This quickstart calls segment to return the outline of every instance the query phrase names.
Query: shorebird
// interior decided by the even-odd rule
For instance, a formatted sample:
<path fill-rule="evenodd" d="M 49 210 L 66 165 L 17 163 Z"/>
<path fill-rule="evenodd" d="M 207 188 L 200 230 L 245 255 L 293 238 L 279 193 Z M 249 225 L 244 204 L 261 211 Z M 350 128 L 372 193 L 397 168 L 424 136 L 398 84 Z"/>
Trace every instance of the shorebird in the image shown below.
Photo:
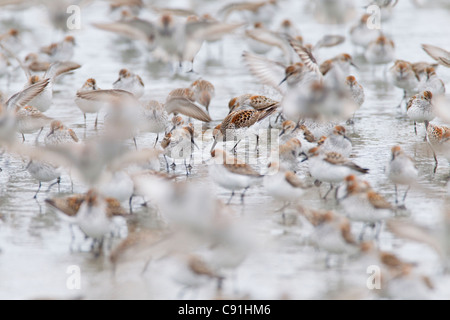
<path fill-rule="evenodd" d="M 263 111 L 253 110 L 243 110 L 231 112 L 222 122 L 222 123 L 215 127 L 213 134 L 214 142 L 212 146 L 211 151 L 212 152 L 219 141 L 238 140 L 237 144 L 232 148 L 235 150 L 240 141 L 245 137 L 247 133 L 249 128 L 273 114 L 276 111 L 277 107 L 271 107 Z"/>
<path fill-rule="evenodd" d="M 348 87 L 351 96 L 356 105 L 360 108 L 364 102 L 365 100 L 365 94 L 363 86 L 359 83 L 358 82 L 354 76 L 351 75 L 346 78 L 346 82 L 345 83 Z M 353 114 L 353 117 L 346 122 L 349 124 L 353 124 L 354 120 L 355 114 Z"/>
<path fill-rule="evenodd" d="M 80 109 L 83 113 L 85 124 L 86 127 L 86 113 L 95 113 L 97 114 L 95 122 L 95 128 L 97 128 L 98 122 L 98 114 L 100 110 L 103 106 L 103 104 L 99 102 L 81 98 L 78 93 L 100 90 L 101 89 L 97 87 L 96 80 L 91 78 L 85 82 L 81 88 L 77 91 L 77 95 L 75 99 L 75 102 Z"/>
<path fill-rule="evenodd" d="M 230 24 L 214 21 L 201 21 L 197 18 L 190 18 L 183 22 L 177 22 L 172 14 L 162 14 L 156 23 L 137 18 L 128 19 L 124 21 L 109 23 L 97 23 L 93 26 L 103 30 L 116 33 L 132 39 L 144 41 L 152 51 L 157 48 L 165 53 L 159 56 L 167 62 L 176 62 L 180 64 L 185 61 L 193 62 L 197 54 L 200 50 L 204 41 L 214 41 L 219 40 L 225 35 L 230 33 L 243 26 L 243 24 Z"/>
<path fill-rule="evenodd" d="M 403 203 L 404 203 L 410 187 L 417 181 L 418 175 L 418 170 L 414 164 L 414 160 L 405 153 L 400 146 L 394 146 L 391 150 L 392 155 L 391 159 L 389 163 L 387 174 L 389 179 L 394 183 L 395 189 L 395 201 L 398 205 L 398 185 L 406 185 L 407 189 L 403 197 Z"/>
<path fill-rule="evenodd" d="M 309 188 L 306 183 L 305 183 L 292 171 L 285 170 L 283 163 L 271 162 L 268 166 L 269 173 L 264 178 L 264 187 L 267 194 L 276 200 L 283 202 L 283 207 L 278 211 L 283 213 L 284 218 L 284 209 L 288 207 L 292 203 L 296 203 L 300 201 L 305 189 Z"/>
<path fill-rule="evenodd" d="M 368 14 L 363 14 L 357 24 L 353 26 L 350 30 L 350 39 L 353 44 L 361 47 L 366 48 L 370 43 L 378 38 L 380 34 L 380 31 L 376 29 L 371 29 L 367 27 L 368 21 L 371 16 Z"/>
<path fill-rule="evenodd" d="M 342 126 L 336 126 L 333 131 L 333 133 L 329 136 L 327 138 L 321 147 L 324 153 L 335 152 L 340 154 L 344 157 L 348 158 L 351 154 L 353 148 L 351 140 L 346 135 L 346 129 Z"/>
<path fill-rule="evenodd" d="M 51 64 L 50 62 L 40 60 L 38 54 L 34 53 L 30 53 L 25 57 L 24 61 L 25 67 L 29 70 L 33 72 L 44 72 L 48 70 Z"/>
<path fill-rule="evenodd" d="M 302 147 L 302 152 L 307 153 L 311 149 L 317 146 L 316 139 L 314 135 L 311 132 L 306 126 L 302 124 L 298 126 L 292 121 L 287 120 L 282 123 L 282 129 L 280 133 L 280 143 L 284 143 L 288 141 L 293 138 L 297 138 L 300 142 Z"/>
<path fill-rule="evenodd" d="M 50 127 L 50 131 L 45 138 L 45 145 L 57 145 L 74 143 L 78 143 L 79 139 L 73 130 L 66 127 L 61 121 L 56 120 L 51 122 Z"/>
<path fill-rule="evenodd" d="M 155 133 L 157 135 L 154 146 L 158 143 L 160 133 L 165 133 L 167 129 L 169 123 L 168 118 L 168 114 L 163 104 L 162 104 L 154 100 L 147 102 L 143 107 L 143 111 L 145 118 L 142 125 L 142 131 L 147 132 Z"/>
<path fill-rule="evenodd" d="M 433 152 L 434 159 L 435 161 L 435 165 L 434 172 L 437 172 L 438 162 L 437 154 L 442 154 L 448 159 L 450 159 L 450 145 L 448 142 L 450 139 L 450 128 L 445 126 L 439 125 L 435 125 L 430 123 L 427 128 L 427 140 Z"/>
<path fill-rule="evenodd" d="M 378 224 L 378 229 L 376 233 L 376 238 L 378 238 L 381 228 L 381 222 L 392 216 L 395 209 L 395 207 L 391 204 L 381 195 L 372 189 L 369 183 L 365 181 L 360 181 L 355 175 L 350 175 L 345 178 L 346 188 L 346 194 L 340 201 L 348 218 L 351 220 L 365 223 L 360 236 L 360 240 L 363 240 L 364 233 L 366 226 L 372 226 L 374 229 Z"/>
<path fill-rule="evenodd" d="M 326 263 L 327 268 L 331 267 L 331 259 L 332 255 L 344 256 L 354 254 L 358 252 L 360 248 L 352 233 L 350 221 L 347 218 L 332 211 L 318 210 L 309 209 L 302 206 L 297 207 L 298 212 L 308 220 L 314 228 L 313 234 L 311 236 L 311 242 L 320 250 L 327 252 Z"/>
<path fill-rule="evenodd" d="M 278 6 L 277 0 L 266 0 L 268 1 L 252 2 L 237 2 L 228 4 L 221 8 L 218 12 L 221 17 L 222 15 L 225 22 L 233 13 L 239 13 L 245 17 L 245 21 L 249 21 L 252 23 L 261 22 L 265 24 L 270 25 L 274 16 L 275 11 L 277 10 Z"/>
<path fill-rule="evenodd" d="M 417 132 L 416 123 L 419 122 L 423 122 L 425 126 L 426 131 L 429 123 L 429 122 L 433 120 L 436 116 L 434 112 L 433 102 L 432 104 L 433 95 L 430 91 L 426 91 L 412 97 L 409 101 L 407 105 L 407 114 L 410 119 L 414 121 L 414 131 L 417 136 Z"/>
<path fill-rule="evenodd" d="M 396 60 L 394 66 L 389 69 L 389 74 L 395 86 L 403 90 L 404 94 L 402 99 L 399 105 L 400 108 L 404 100 L 413 95 L 419 83 L 420 79 L 419 75 L 414 69 L 413 65 L 409 62 L 402 60 Z"/>
<path fill-rule="evenodd" d="M 335 152 L 327 153 L 322 152 L 321 147 L 317 147 L 310 150 L 305 160 L 308 160 L 309 164 L 309 169 L 311 176 L 319 181 L 330 183 L 330 188 L 323 198 L 326 199 L 329 193 L 333 190 L 334 186 L 333 184 L 340 183 L 344 181 L 347 176 L 354 174 L 366 174 L 370 171 L 361 167 Z M 339 188 L 336 188 L 336 197 L 338 192 Z"/>
<path fill-rule="evenodd" d="M 25 134 L 30 134 L 34 133 L 38 131 L 42 132 L 43 128 L 50 123 L 53 119 L 46 116 L 39 111 L 35 108 L 30 106 L 26 106 L 26 107 L 19 109 L 16 113 L 17 132 L 22 133 L 23 142 L 25 142 Z"/>
<path fill-rule="evenodd" d="M 213 163 L 209 166 L 209 176 L 218 185 L 233 192 L 227 204 L 230 204 L 236 190 L 244 190 L 241 196 L 241 203 L 243 203 L 246 191 L 252 186 L 260 182 L 260 181 L 263 176 L 248 165 L 239 161 L 234 157 L 230 156 L 224 151 L 220 149 L 211 151 L 211 155 Z"/>
<path fill-rule="evenodd" d="M 433 67 L 429 67 L 425 69 L 425 72 L 418 86 L 418 90 L 419 92 L 430 91 L 434 96 L 445 95 L 446 90 L 445 87 L 445 83 L 438 77 L 434 68 Z"/>
<path fill-rule="evenodd" d="M 33 99 L 29 104 L 37 109 L 42 112 L 46 112 L 53 104 L 53 86 L 58 76 L 80 68 L 81 67 L 79 64 L 72 62 L 67 61 L 63 62 L 59 62 L 51 64 L 51 65 L 44 75 L 43 79 L 49 79 L 48 84 L 45 88 L 45 90 Z M 42 80 L 39 76 L 34 75 L 29 77 L 28 81 L 25 85 L 24 89 L 39 82 Z"/>
<path fill-rule="evenodd" d="M 113 223 L 112 218 L 119 216 L 125 217 L 128 213 L 121 207 L 120 202 L 115 199 L 105 197 L 95 190 L 91 189 L 86 194 L 78 195 L 62 198 L 47 199 L 46 203 L 53 207 L 65 215 L 67 220 L 72 223 L 77 225 L 86 236 L 93 239 L 92 249 L 94 249 L 96 243 L 98 243 L 98 250 L 95 255 L 99 255 L 103 247 L 104 237 L 113 230 Z"/>
<path fill-rule="evenodd" d="M 179 113 L 184 115 L 190 118 L 194 118 L 203 122 L 208 122 L 213 121 L 207 112 L 206 112 L 196 104 L 195 92 L 189 88 L 179 88 L 171 91 L 167 97 L 164 106 L 168 114 L 169 113 L 177 114 Z"/>
<path fill-rule="evenodd" d="M 174 171 L 176 166 L 175 161 L 176 159 L 180 159 L 184 160 L 186 171 L 186 175 L 189 175 L 192 168 L 191 163 L 187 164 L 187 158 L 192 159 L 193 149 L 196 145 L 194 141 L 194 130 L 192 124 L 185 127 L 176 127 L 167 134 L 161 143 L 161 147 L 163 148 L 164 152 L 164 156 L 166 163 L 166 168 L 169 172 L 169 166 L 166 156 L 173 160 L 171 167 Z M 184 123 L 181 121 L 180 126 Z"/>
<path fill-rule="evenodd" d="M 206 108 L 206 110 L 209 114 L 209 107 L 212 99 L 214 98 L 215 94 L 215 88 L 214 86 L 211 82 L 201 79 L 195 81 L 191 84 L 190 88 L 194 93 L 194 100 Z"/>
<path fill-rule="evenodd" d="M 61 170 L 59 167 L 47 162 L 32 160 L 28 164 L 26 168 L 30 175 L 39 182 L 39 186 L 37 191 L 34 196 L 34 199 L 37 199 L 37 195 L 38 195 L 40 191 L 42 186 L 42 182 L 47 182 L 55 180 L 57 181 L 49 186 L 48 191 L 56 184 L 60 185 L 61 179 Z"/>
<path fill-rule="evenodd" d="M 48 46 L 40 48 L 40 52 L 46 55 L 50 62 L 63 62 L 70 61 L 74 55 L 75 39 L 73 36 L 66 36 L 62 41 L 58 43 L 54 43 Z"/>
<path fill-rule="evenodd" d="M 389 63 L 393 61 L 395 57 L 395 46 L 394 41 L 390 39 L 383 35 L 380 35 L 377 39 L 369 43 L 368 47 L 367 47 L 364 55 L 366 59 L 370 64 L 374 64 L 376 65 L 381 64 L 385 64 Z"/>
<path fill-rule="evenodd" d="M 142 97 L 144 93 L 145 86 L 143 81 L 139 75 L 137 75 L 126 69 L 120 69 L 119 76 L 118 80 L 113 83 L 113 88 L 127 91 L 131 93 L 138 99 Z"/>

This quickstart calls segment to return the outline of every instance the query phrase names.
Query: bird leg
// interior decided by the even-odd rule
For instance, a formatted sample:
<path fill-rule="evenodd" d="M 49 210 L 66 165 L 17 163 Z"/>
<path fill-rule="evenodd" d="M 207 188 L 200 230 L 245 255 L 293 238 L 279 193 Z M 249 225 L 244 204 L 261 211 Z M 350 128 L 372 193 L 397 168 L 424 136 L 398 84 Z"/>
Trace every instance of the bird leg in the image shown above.
<path fill-rule="evenodd" d="M 241 141 L 240 139 L 231 150 L 233 153 L 234 154 L 236 154 L 236 149 L 238 145 Z"/>
<path fill-rule="evenodd" d="M 330 184 L 330 188 L 327 192 L 323 198 L 323 200 L 326 200 L 329 194 L 333 189 L 334 188 L 333 184 Z"/>
<path fill-rule="evenodd" d="M 362 242 L 364 238 L 365 231 L 367 227 L 367 225 L 368 224 L 364 223 L 360 234 L 359 237 L 359 241 Z"/>
<path fill-rule="evenodd" d="M 403 103 L 407 98 L 407 94 L 406 90 L 404 90 L 404 94 L 401 101 L 400 102 L 400 103 L 397 108 L 401 108 Z"/>
<path fill-rule="evenodd" d="M 382 226 L 382 222 L 378 222 L 373 225 L 373 228 L 375 228 L 375 240 L 379 241 L 379 237 L 381 232 Z"/>
<path fill-rule="evenodd" d="M 433 155 L 435 162 L 435 166 L 433 171 L 435 175 L 436 171 L 437 173 L 438 164 L 439 164 L 438 162 L 437 155 L 432 145 L 428 141 L 428 144 L 433 153 Z"/>
<path fill-rule="evenodd" d="M 406 198 L 410 189 L 410 187 L 409 185 L 404 195 L 402 201 L 404 206 Z"/>
<path fill-rule="evenodd" d="M 231 202 L 231 201 L 235 194 L 235 192 L 233 189 L 231 196 L 228 201 L 227 204 L 228 206 Z"/>
<path fill-rule="evenodd" d="M 39 186 L 37 191 L 35 195 L 34 194 L 34 199 L 37 199 L 37 196 L 41 189 L 42 185 L 42 184 L 43 183 L 39 182 Z"/>
<path fill-rule="evenodd" d="M 130 214 L 133 214 L 133 206 L 132 208 L 133 195 L 131 195 L 130 199 L 129 197 L 129 202 Z"/>
<path fill-rule="evenodd" d="M 154 148 L 155 148 L 159 139 L 159 133 L 157 133 L 156 142 L 155 140 Z"/>
<path fill-rule="evenodd" d="M 190 172 L 188 167 L 186 159 L 184 159 L 184 163 L 186 170 L 186 176 L 189 176 Z"/>
<path fill-rule="evenodd" d="M 52 183 L 49 187 L 46 192 L 49 193 L 53 186 L 55 186 L 56 184 L 60 185 L 61 181 L 61 179 L 59 176 L 56 181 L 57 182 Z M 59 191 L 60 193 L 60 190 Z"/>
<path fill-rule="evenodd" d="M 166 155 L 164 155 L 164 159 L 166 163 L 166 169 L 169 174 L 169 166 L 168 161 Z"/>
<path fill-rule="evenodd" d="M 398 189 L 396 184 L 394 185 L 395 189 L 395 203 L 397 206 L 398 202 Z"/>
<path fill-rule="evenodd" d="M 241 204 L 244 204 L 244 200 L 245 196 L 246 193 L 249 188 L 250 187 L 246 187 L 241 195 Z"/>
<path fill-rule="evenodd" d="M 37 136 L 36 135 L 35 144 L 37 147 L 39 140 L 39 138 L 44 128 L 45 127 L 42 127 L 39 132 Z"/>

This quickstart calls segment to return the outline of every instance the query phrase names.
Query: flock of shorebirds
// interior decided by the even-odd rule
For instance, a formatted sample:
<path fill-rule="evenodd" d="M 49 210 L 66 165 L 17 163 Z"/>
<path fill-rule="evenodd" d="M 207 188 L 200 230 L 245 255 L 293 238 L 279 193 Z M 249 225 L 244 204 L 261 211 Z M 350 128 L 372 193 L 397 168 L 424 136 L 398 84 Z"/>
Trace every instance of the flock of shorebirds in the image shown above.
<path fill-rule="evenodd" d="M 8 76 L 12 66 L 20 66 L 28 80 L 21 91 L 11 95 L 0 94 L 0 143 L 3 158 L 23 159 L 27 172 L 36 180 L 36 199 L 42 196 L 42 183 L 49 183 L 48 190 L 60 183 L 63 173 L 71 178 L 73 191 L 73 181 L 84 186 L 86 193 L 46 199 L 46 203 L 92 240 L 92 249 L 96 256 L 106 254 L 115 266 L 128 253 L 141 247 L 161 247 L 178 258 L 185 276 L 176 278 L 186 287 L 195 287 L 207 281 L 217 280 L 221 287 L 227 269 L 237 269 L 250 252 L 234 233 L 240 220 L 232 208 L 239 206 L 245 209 L 245 193 L 249 189 L 260 184 L 280 207 L 281 224 L 288 224 L 286 210 L 293 211 L 314 229 L 310 241 L 320 250 L 327 252 L 327 267 L 335 267 L 333 256 L 357 256 L 383 269 L 383 285 L 398 281 L 414 282 L 418 288 L 430 291 L 433 285 L 428 277 L 415 272 L 415 265 L 377 248 L 378 236 L 384 224 L 394 236 L 428 244 L 440 255 L 444 253 L 435 238 L 413 223 L 395 219 L 399 211 L 405 210 L 409 187 L 418 188 L 418 172 L 413 159 L 400 145 L 392 147 L 390 161 L 386 173 L 395 189 L 395 203 L 390 202 L 363 178 L 370 172 L 354 158 L 352 142 L 345 133 L 355 121 L 354 115 L 365 102 L 364 88 L 355 76 L 357 67 L 349 53 L 343 53 L 322 62 L 319 57 L 330 48 L 350 40 L 369 65 L 386 67 L 387 78 L 405 93 L 398 107 L 412 121 L 417 136 L 416 123 L 425 123 L 425 141 L 434 156 L 437 169 L 439 156 L 450 160 L 450 127 L 432 123 L 435 118 L 450 122 L 444 82 L 438 76 L 439 69 L 450 67 L 450 52 L 431 44 L 417 44 L 432 58 L 427 62 L 413 62 L 397 59 L 394 40 L 381 30 L 367 27 L 371 16 L 365 13 L 349 29 L 348 39 L 341 35 L 325 35 L 315 44 L 305 42 L 295 21 L 287 20 L 273 27 L 273 18 L 279 7 L 277 0 L 232 3 L 222 7 L 216 15 L 200 15 L 195 10 L 162 8 L 146 5 L 143 0 L 109 0 L 113 22 L 99 22 L 89 26 L 103 31 L 105 36 L 119 37 L 142 44 L 149 58 L 168 65 L 168 76 L 189 73 L 197 79 L 183 88 L 172 88 L 165 102 L 141 100 L 147 89 L 136 70 L 121 69 L 111 89 L 100 89 L 93 77 L 89 79 L 75 92 L 66 92 L 75 97 L 73 102 L 84 116 L 84 126 L 89 127 L 88 115 L 95 115 L 94 137 L 80 139 L 72 128 L 46 114 L 53 104 L 53 88 L 59 79 L 77 71 L 82 65 L 72 61 L 76 47 L 76 36 L 69 35 L 30 54 L 21 39 L 21 30 L 12 29 L 0 34 L 0 70 Z M 216 89 L 206 74 L 196 77 L 195 60 L 203 45 L 219 44 L 225 36 L 246 37 L 249 51 L 242 51 L 243 64 L 255 80 L 276 93 L 271 97 L 255 93 L 230 98 L 226 116 L 217 126 L 211 126 L 210 108 L 220 108 L 214 102 Z M 104 245 L 104 240 L 114 238 L 115 220 L 122 217 L 130 221 L 137 209 L 136 197 L 144 200 L 145 206 L 153 208 L 166 225 L 163 229 L 150 234 L 137 223 L 129 222 L 128 236 L 112 249 Z M 328 2 L 316 0 L 317 19 L 351 24 L 349 1 L 336 1 L 334 10 Z M 337 201 L 342 208 L 341 212 L 308 208 L 301 204 L 306 192 L 323 184 L 330 184 L 323 198 L 325 202 Z M 248 163 L 240 155 L 250 152 L 258 158 L 260 149 L 268 145 L 273 148 L 262 169 Z M 209 180 L 231 194 L 227 202 L 223 202 L 195 173 L 207 167 Z M 373 1 L 380 6 L 383 20 L 395 13 L 397 1 Z M 278 130 L 277 141 L 261 141 L 260 132 Z M 135 138 L 151 134 L 152 146 L 140 146 Z M 279 50 L 279 61 L 267 59 L 267 52 Z M 364 225 L 358 239 L 351 227 L 360 224 Z M 4 160 L 1 172 L 14 175 Z M 196 251 L 207 246 L 208 258 Z M 21 6 L 23 1 L 11 1 L 8 6 Z M 255 146 L 246 144 L 249 137 L 255 137 Z M 194 161 L 200 152 L 204 161 Z M 240 194 L 240 200 L 232 199 L 236 192 Z M 148 256 L 144 268 L 152 264 Z M 106 114 L 103 120 L 98 117 L 101 111 Z"/>

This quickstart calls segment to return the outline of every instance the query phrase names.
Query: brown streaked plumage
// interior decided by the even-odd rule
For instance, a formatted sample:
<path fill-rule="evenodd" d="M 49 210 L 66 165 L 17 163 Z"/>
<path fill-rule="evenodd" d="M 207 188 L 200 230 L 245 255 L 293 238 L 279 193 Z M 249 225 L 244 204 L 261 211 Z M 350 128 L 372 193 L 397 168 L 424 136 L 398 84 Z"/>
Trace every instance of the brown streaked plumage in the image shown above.
<path fill-rule="evenodd" d="M 370 171 L 367 169 L 362 168 L 344 157 L 340 154 L 335 152 L 331 152 L 326 154 L 326 156 L 324 160 L 325 161 L 333 165 L 338 165 L 347 167 L 353 170 L 361 173 L 366 174 Z"/>
<path fill-rule="evenodd" d="M 77 136 L 73 130 L 66 127 L 62 122 L 58 120 L 55 120 L 51 122 L 50 127 L 50 131 L 46 138 L 45 139 L 45 143 L 54 145 L 66 143 L 75 143 L 79 142 L 79 140 Z"/>
<path fill-rule="evenodd" d="M 85 201 L 89 201 L 94 202 L 96 198 L 91 195 L 90 197 L 88 193 L 86 194 L 80 194 L 62 198 L 45 199 L 46 203 L 70 217 L 76 217 L 81 206 Z M 106 198 L 107 207 L 107 211 L 106 213 L 109 218 L 116 216 L 127 216 L 128 212 L 121 206 L 120 202 L 115 199 L 111 198 Z"/>
<path fill-rule="evenodd" d="M 208 112 L 209 112 L 209 107 L 212 99 L 214 98 L 215 94 L 215 90 L 214 86 L 211 82 L 201 79 L 200 79 L 193 82 L 190 87 L 194 94 L 193 96 L 195 101 L 205 107 Z"/>
<path fill-rule="evenodd" d="M 304 188 L 306 187 L 302 180 L 293 172 L 291 171 L 289 171 L 285 173 L 285 178 L 286 180 L 292 187 L 297 188 Z"/>

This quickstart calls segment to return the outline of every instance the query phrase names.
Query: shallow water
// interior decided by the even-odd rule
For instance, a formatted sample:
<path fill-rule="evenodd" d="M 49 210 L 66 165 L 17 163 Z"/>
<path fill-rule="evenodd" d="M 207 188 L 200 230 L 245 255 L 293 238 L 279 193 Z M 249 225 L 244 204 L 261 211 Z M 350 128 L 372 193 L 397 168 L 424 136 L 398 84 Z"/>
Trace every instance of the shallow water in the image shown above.
<path fill-rule="evenodd" d="M 107 257 L 96 258 L 89 251 L 89 242 L 76 230 L 75 250 L 71 250 L 72 239 L 70 225 L 44 203 L 45 198 L 59 195 L 56 187 L 46 194 L 46 183 L 37 201 L 32 198 L 38 185 L 25 170 L 27 162 L 16 157 L 6 155 L 1 158 L 0 191 L 0 298 L 17 299 L 44 298 L 122 298 L 177 299 L 181 286 L 172 280 L 177 266 L 173 259 L 164 259 L 152 264 L 145 274 L 141 276 L 142 260 L 127 264 L 112 277 L 112 268 Z M 82 114 L 74 103 L 75 91 L 90 77 L 95 77 L 100 88 L 110 88 L 121 68 L 126 67 L 140 74 L 146 85 L 145 99 L 163 100 L 172 89 L 187 86 L 199 76 L 212 82 L 216 88 L 216 96 L 210 108 L 215 125 L 228 113 L 227 105 L 230 98 L 248 92 L 268 94 L 247 71 L 240 58 L 243 50 L 249 50 L 240 36 L 227 36 L 222 45 L 223 59 L 220 46 L 204 46 L 196 59 L 195 68 L 199 75 L 172 76 L 168 67 L 152 62 L 144 47 L 95 29 L 90 24 L 94 22 L 108 21 L 106 6 L 100 2 L 82 10 L 82 29 L 73 33 L 78 43 L 74 60 L 84 65 L 81 69 L 62 79 L 55 87 L 54 106 L 45 114 L 61 120 L 82 138 L 95 135 L 93 115 L 89 116 L 86 131 Z M 236 295 L 232 284 L 226 282 L 223 295 L 231 297 L 274 298 L 287 297 L 297 299 L 340 297 L 378 298 L 366 288 L 367 273 L 364 265 L 348 262 L 341 268 L 325 269 L 324 256 L 305 244 L 311 231 L 306 224 L 283 225 L 279 214 L 273 212 L 281 206 L 265 194 L 263 186 L 250 189 L 243 208 L 235 198 L 231 207 L 237 212 L 251 217 L 255 248 L 239 268 L 236 283 L 239 291 Z M 449 169 L 446 160 L 441 159 L 437 173 L 433 174 L 434 160 L 423 139 L 424 131 L 420 125 L 418 137 L 414 135 L 413 124 L 396 108 L 403 92 L 388 84 L 381 69 L 374 70 L 359 56 L 355 60 L 360 69 L 353 72 L 365 89 L 366 101 L 356 115 L 354 126 L 347 127 L 353 142 L 355 161 L 371 171 L 366 178 L 374 188 L 393 202 L 394 190 L 384 173 L 392 145 L 400 144 L 416 161 L 420 174 L 420 190 L 412 189 L 408 196 L 406 214 L 412 220 L 436 232 L 440 230 Z M 417 9 L 408 1 L 400 1 L 391 19 L 383 24 L 383 28 L 396 42 L 397 58 L 414 61 L 431 61 L 419 44 L 428 43 L 450 49 L 450 11 L 441 9 Z M 449 275 L 443 275 L 439 257 L 427 246 L 397 239 L 383 229 L 379 245 L 382 250 L 391 251 L 408 261 L 416 263 L 419 271 L 431 277 L 437 288 L 425 296 L 450 299 Z M 50 25 L 42 8 L 35 7 L 19 11 L 1 10 L 0 20 L 4 29 L 14 25 L 24 30 L 25 52 L 35 51 L 40 46 L 60 39 L 63 35 Z M 296 22 L 306 40 L 314 43 L 325 33 L 347 34 L 348 27 L 317 24 L 301 1 L 281 1 L 274 25 L 278 25 L 282 19 L 289 18 Z M 302 203 L 306 206 L 340 210 L 333 200 L 321 201 L 316 188 L 307 192 Z M 137 208 L 136 219 L 146 228 L 157 229 L 162 226 L 152 209 Z M 21 70 L 16 69 L 9 84 L 6 78 L 0 79 L 0 90 L 11 94 L 22 88 L 25 79 Z M 68 278 L 67 267 L 80 266 L 82 277 L 81 290 L 69 290 L 65 284 Z M 212 298 L 216 296 L 214 283 L 209 283 L 186 296 L 194 298 Z M 356 53 L 347 40 L 342 46 L 321 51 L 321 58 L 331 57 L 342 52 Z M 191 179 L 198 178 L 206 182 L 209 177 L 203 165 L 195 165 Z M 138 136 L 138 147 L 151 147 L 155 137 L 150 134 Z M 212 1 L 194 1 L 203 5 L 197 9 L 204 13 L 217 8 Z M 437 73 L 446 83 L 450 83 L 450 70 L 440 66 Z M 70 179 L 64 174 L 61 189 L 62 194 L 70 194 Z M 229 195 L 225 190 L 214 188 L 218 196 L 226 202 Z M 76 182 L 74 192 L 85 192 L 86 188 Z M 184 1 L 169 1 L 172 7 L 185 5 Z M 358 234 L 361 226 L 355 224 L 353 233 Z M 32 143 L 35 136 L 27 136 L 27 143 Z M 274 49 L 269 57 L 278 58 Z M 177 172 L 183 174 L 183 168 L 179 165 Z M 104 120 L 100 114 L 100 126 Z"/>

